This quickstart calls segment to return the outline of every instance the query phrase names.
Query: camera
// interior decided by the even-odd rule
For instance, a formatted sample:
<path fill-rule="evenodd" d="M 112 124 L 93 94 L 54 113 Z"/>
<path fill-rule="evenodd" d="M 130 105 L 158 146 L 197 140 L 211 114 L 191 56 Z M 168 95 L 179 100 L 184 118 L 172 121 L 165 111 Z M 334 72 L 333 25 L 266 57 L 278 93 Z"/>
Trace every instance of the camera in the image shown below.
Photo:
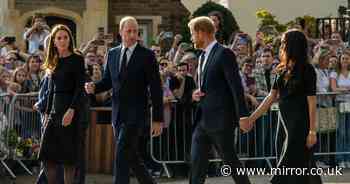
<path fill-rule="evenodd" d="M 15 42 L 16 41 L 16 37 L 11 36 L 8 36 L 4 37 L 4 42 L 8 43 L 6 44 L 11 44 Z"/>

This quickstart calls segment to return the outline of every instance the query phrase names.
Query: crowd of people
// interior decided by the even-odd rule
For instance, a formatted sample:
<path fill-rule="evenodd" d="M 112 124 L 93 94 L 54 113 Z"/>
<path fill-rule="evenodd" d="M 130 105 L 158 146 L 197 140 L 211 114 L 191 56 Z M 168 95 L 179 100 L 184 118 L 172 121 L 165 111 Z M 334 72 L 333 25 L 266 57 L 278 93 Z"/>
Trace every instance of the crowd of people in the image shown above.
<path fill-rule="evenodd" d="M 303 31 L 307 38 L 308 44 L 308 57 L 316 72 L 318 93 L 336 92 L 345 93 L 334 96 L 318 96 L 318 108 L 325 108 L 341 105 L 344 110 L 336 128 L 337 134 L 331 133 L 331 140 L 335 142 L 336 146 L 333 151 L 342 152 L 349 151 L 350 147 L 348 140 L 350 136 L 349 125 L 350 116 L 347 103 L 350 103 L 350 96 L 346 93 L 350 92 L 350 75 L 349 71 L 350 57 L 350 49 L 339 31 L 334 29 L 329 25 L 330 31 L 323 33 L 323 38 L 310 38 L 307 27 L 304 23 L 291 26 Z M 216 27 L 216 40 L 234 52 L 240 71 L 240 75 L 248 108 L 251 112 L 258 107 L 262 98 L 269 94 L 276 76 L 275 68 L 279 63 L 279 50 L 281 43 L 281 35 L 276 35 L 272 41 L 264 41 L 264 32 L 258 30 L 254 38 L 243 31 L 234 32 L 233 41 L 227 40 L 229 36 L 223 35 L 222 18 L 218 12 L 209 14 Z M 23 37 L 27 44 L 27 49 L 21 49 L 17 46 L 16 37 L 7 36 L 0 38 L 0 93 L 7 93 L 11 95 L 38 92 L 40 88 L 40 81 L 44 78 L 45 72 L 41 66 L 45 60 L 51 28 L 46 24 L 44 15 L 35 15 L 30 27 L 25 29 Z M 198 84 L 197 73 L 198 69 L 199 53 L 192 45 L 192 43 L 183 41 L 183 36 L 179 34 L 171 35 L 172 43 L 168 50 L 159 43 L 154 43 L 149 47 L 155 54 L 159 68 L 163 91 L 164 123 L 164 129 L 174 122 L 174 116 L 182 117 L 185 112 L 186 115 L 185 122 L 191 119 L 189 112 L 195 104 L 192 100 L 192 93 Z M 80 46 L 78 52 L 83 55 L 87 81 L 97 82 L 103 78 L 104 67 L 108 48 L 120 44 L 120 39 L 107 44 L 98 33 L 92 40 Z M 111 90 L 89 96 L 91 106 L 111 106 L 112 90 Z M 350 168 L 350 157 L 346 155 L 337 155 L 334 163 L 345 168 Z M 320 158 L 318 164 L 325 167 L 330 164 L 329 160 Z M 191 134 L 193 127 L 189 126 L 186 134 Z M 173 108 L 175 102 L 177 111 L 174 115 Z M 161 32 L 158 42 L 165 35 Z M 106 49 L 100 49 L 100 41 Z M 141 38 L 137 41 L 142 44 Z M 325 141 L 319 144 L 327 144 Z"/>

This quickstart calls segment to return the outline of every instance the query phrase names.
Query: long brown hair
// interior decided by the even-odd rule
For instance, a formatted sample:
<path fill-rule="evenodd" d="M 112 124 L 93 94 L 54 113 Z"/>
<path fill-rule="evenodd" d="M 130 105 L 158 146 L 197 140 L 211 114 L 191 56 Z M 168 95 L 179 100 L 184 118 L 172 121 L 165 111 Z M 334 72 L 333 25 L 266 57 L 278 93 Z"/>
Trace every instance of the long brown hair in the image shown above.
<path fill-rule="evenodd" d="M 23 72 L 25 75 L 27 80 L 28 78 L 28 74 L 27 70 L 23 67 L 18 67 L 20 68 L 16 68 L 12 74 L 12 78 L 11 81 L 14 82 L 15 82 L 21 85 L 17 79 L 17 76 L 19 72 Z"/>
<path fill-rule="evenodd" d="M 339 58 L 335 68 L 335 72 L 336 71 L 338 75 L 340 75 L 342 67 L 342 56 L 345 55 L 349 56 L 350 58 L 350 49 L 345 49 Z M 348 69 L 349 71 L 349 66 Z"/>
<path fill-rule="evenodd" d="M 58 25 L 57 25 L 53 28 L 49 37 L 49 41 L 47 49 L 46 57 L 45 61 L 43 65 L 43 69 L 50 71 L 48 72 L 53 72 L 55 69 L 57 65 L 58 61 L 58 51 L 54 43 L 55 37 L 57 33 L 57 32 L 62 30 L 67 32 L 69 36 L 69 44 L 68 49 L 71 53 L 75 53 L 74 49 L 75 49 L 74 39 L 70 30 L 67 26 L 60 24 Z"/>
<path fill-rule="evenodd" d="M 42 61 L 39 55 L 31 54 L 33 55 L 30 55 L 27 59 L 25 65 L 24 63 L 24 68 L 26 69 L 29 74 L 30 72 L 30 62 L 31 64 L 32 60 L 35 60 L 41 64 L 42 64 Z M 35 73 L 38 74 L 40 73 L 40 67 L 39 70 Z"/>

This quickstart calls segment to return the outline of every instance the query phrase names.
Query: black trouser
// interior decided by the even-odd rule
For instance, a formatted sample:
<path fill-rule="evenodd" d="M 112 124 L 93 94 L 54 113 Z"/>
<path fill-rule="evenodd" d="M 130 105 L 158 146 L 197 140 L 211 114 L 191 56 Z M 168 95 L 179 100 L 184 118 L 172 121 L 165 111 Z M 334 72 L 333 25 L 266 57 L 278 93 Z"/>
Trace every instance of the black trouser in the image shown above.
<path fill-rule="evenodd" d="M 144 164 L 144 162 L 141 158 L 139 150 L 139 136 L 141 133 L 140 128 L 123 124 L 117 129 L 116 150 L 115 163 L 116 161 L 115 168 L 115 177 L 113 183 L 118 184 L 129 184 L 129 168 L 131 168 L 135 176 L 140 184 L 154 184 L 155 182 L 152 177 L 147 170 Z"/>
<path fill-rule="evenodd" d="M 234 128 L 230 129 L 226 129 L 218 132 L 208 132 L 202 128 L 199 123 L 194 132 L 192 139 L 191 159 L 192 163 L 191 173 L 190 180 L 190 184 L 200 184 L 204 183 L 208 166 L 208 152 L 210 151 L 211 145 L 215 145 L 214 146 L 223 160 L 224 164 L 230 166 L 232 171 L 232 176 L 234 180 L 237 184 L 250 184 L 250 182 L 247 175 L 238 175 L 235 168 L 243 168 L 236 154 L 234 147 Z"/>

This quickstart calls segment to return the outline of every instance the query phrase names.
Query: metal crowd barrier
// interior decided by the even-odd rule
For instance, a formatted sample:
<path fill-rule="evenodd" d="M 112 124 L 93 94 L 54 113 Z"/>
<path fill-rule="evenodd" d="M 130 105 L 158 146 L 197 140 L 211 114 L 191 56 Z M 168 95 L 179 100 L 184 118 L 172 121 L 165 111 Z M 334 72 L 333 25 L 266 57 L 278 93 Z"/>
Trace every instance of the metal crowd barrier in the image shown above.
<path fill-rule="evenodd" d="M 30 94 L 20 94 L 13 96 L 6 94 L 0 94 L 0 160 L 2 165 L 11 176 L 12 178 L 16 178 L 15 174 L 6 163 L 6 160 L 12 160 L 20 164 L 20 165 L 28 174 L 32 175 L 32 173 L 23 162 L 25 160 L 36 160 L 36 155 L 39 149 L 40 135 L 41 131 L 40 130 L 40 118 L 37 112 L 34 111 L 32 107 L 37 100 L 37 93 L 32 93 Z"/>
<path fill-rule="evenodd" d="M 345 146 L 346 140 L 350 139 L 350 130 L 344 126 L 350 127 L 350 97 L 348 97 L 348 102 L 338 102 L 336 98 L 343 94 L 331 92 L 329 93 L 321 93 L 317 94 L 318 102 L 317 112 L 318 132 L 318 143 L 313 147 L 316 157 L 329 157 L 333 155 L 338 156 L 347 154 L 350 155 L 350 145 Z M 163 130 L 163 134 L 159 137 L 151 137 L 151 156 L 158 163 L 162 164 L 168 177 L 171 176 L 166 166 L 167 164 L 184 163 L 189 163 L 190 159 L 191 135 L 194 127 L 193 116 L 194 108 L 190 107 L 186 108 L 176 103 L 171 103 L 171 116 L 170 121 L 167 126 Z M 271 161 L 276 159 L 276 150 L 275 146 L 277 125 L 280 121 L 278 104 L 276 102 L 268 112 L 258 119 L 254 128 L 248 133 L 243 133 L 236 127 L 236 137 L 231 137 L 234 141 L 235 147 L 240 160 L 259 160 L 266 161 L 267 166 L 272 167 Z M 214 149 L 209 153 L 211 162 L 219 162 L 221 160 Z M 257 100 L 264 100 L 262 98 Z M 319 159 L 324 160 L 324 158 Z"/>
<path fill-rule="evenodd" d="M 330 38 L 332 33 L 332 32 L 336 31 L 340 33 L 343 39 L 344 40 L 348 41 L 348 36 L 350 29 L 350 18 L 346 17 L 331 18 L 329 17 L 327 18 L 317 18 L 316 21 L 316 36 L 317 38 L 322 37 L 320 38 L 325 39 L 326 36 Z M 326 26 L 329 26 L 330 32 L 328 32 L 328 35 L 325 35 L 325 34 L 327 30 Z"/>
<path fill-rule="evenodd" d="M 6 163 L 6 160 L 14 160 L 20 164 L 29 174 L 32 174 L 28 168 L 23 163 L 24 160 L 36 159 L 36 152 L 38 149 L 40 137 L 40 117 L 32 108 L 37 99 L 37 94 L 20 94 L 15 96 L 11 96 L 7 94 L 0 94 L 0 163 L 14 179 L 16 176 Z M 182 163 L 188 163 L 190 160 L 190 156 L 192 132 L 194 128 L 194 107 L 180 104 L 176 102 L 172 102 L 167 108 L 167 116 L 162 136 L 150 138 L 150 153 L 153 160 L 163 165 L 166 173 L 170 178 L 170 174 L 167 168 L 167 164 Z M 317 95 L 318 101 L 317 115 L 318 123 L 318 142 L 314 149 L 316 156 L 331 156 L 340 157 L 343 155 L 350 155 L 350 146 L 346 144 L 346 140 L 350 138 L 350 131 L 348 126 L 350 125 L 350 98 L 346 96 L 345 100 L 349 98 L 348 102 L 340 102 L 336 99 L 345 94 L 333 93 L 323 93 Z M 274 105 L 271 109 L 258 120 L 253 130 L 246 134 L 243 134 L 237 129 L 236 137 L 232 137 L 237 153 L 241 160 L 263 160 L 272 168 L 271 160 L 276 158 L 275 143 L 276 128 L 279 120 L 278 114 L 278 106 Z M 221 161 L 214 149 L 210 153 L 212 162 Z"/>
<path fill-rule="evenodd" d="M 350 147 L 349 143 L 350 137 L 350 93 L 336 93 L 332 92 L 330 93 L 319 93 L 318 96 L 320 102 L 324 102 L 319 105 L 317 119 L 318 117 L 318 143 L 315 149 L 315 155 L 324 156 L 329 155 L 333 155 L 336 157 L 340 157 L 343 155 L 350 155 Z M 341 101 L 337 100 L 338 96 L 342 98 Z"/>

